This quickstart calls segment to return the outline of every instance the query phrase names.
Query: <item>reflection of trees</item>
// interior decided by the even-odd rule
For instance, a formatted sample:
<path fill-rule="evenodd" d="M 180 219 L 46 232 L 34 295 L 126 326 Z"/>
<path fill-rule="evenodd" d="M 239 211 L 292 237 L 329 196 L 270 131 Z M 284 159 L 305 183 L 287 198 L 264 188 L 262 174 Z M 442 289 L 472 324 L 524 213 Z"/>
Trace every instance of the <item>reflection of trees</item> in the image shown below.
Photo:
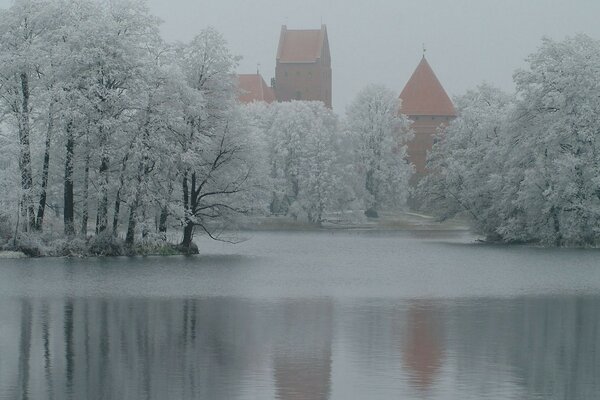
<path fill-rule="evenodd" d="M 269 325 L 255 305 L 239 299 L 167 300 L 126 299 L 115 300 L 77 298 L 53 302 L 22 299 L 19 319 L 13 321 L 21 333 L 13 339 L 12 347 L 18 350 L 19 357 L 13 361 L 3 358 L 16 372 L 15 398 L 100 399 L 228 399 L 237 397 L 243 382 L 257 366 L 269 364 Z M 39 367 L 30 368 L 31 360 L 40 359 Z M 0 381 L 0 389 L 8 383 Z M 34 319 L 36 311 L 41 316 Z"/>
<path fill-rule="evenodd" d="M 42 313 L 42 334 L 44 357 L 44 372 L 47 389 L 46 395 L 49 400 L 54 400 L 54 394 L 52 376 L 52 366 L 50 346 L 50 323 L 49 306 L 47 302 L 44 302 L 42 305 L 41 315 Z"/>
<path fill-rule="evenodd" d="M 31 352 L 32 307 L 29 300 L 23 300 L 21 310 L 20 332 L 19 345 L 19 358 L 18 375 L 20 394 L 17 398 L 24 400 L 29 399 L 30 362 Z"/>
<path fill-rule="evenodd" d="M 73 301 L 69 299 L 65 302 L 64 309 L 64 335 L 65 347 L 66 369 L 66 390 L 68 398 L 73 398 L 73 385 L 74 363 L 74 352 L 73 333 L 74 327 L 73 322 Z"/>
<path fill-rule="evenodd" d="M 264 302 L 227 298 L 150 300 L 146 299 L 85 299 L 48 300 L 26 299 L 9 307 L 20 312 L 3 313 L 2 322 L 11 326 L 1 338 L 0 397 L 19 399 L 49 398 L 60 399 L 184 399 L 277 398 L 284 400 L 329 398 L 332 384 L 332 349 L 335 329 L 341 336 L 345 360 L 351 360 L 348 369 L 355 368 L 355 382 L 389 385 L 390 389 L 406 394 L 406 382 L 420 390 L 432 388 L 441 375 L 454 380 L 466 398 L 483 398 L 497 392 L 498 397 L 584 400 L 596 398 L 600 390 L 600 297 L 540 298 L 514 299 L 466 299 L 454 302 L 411 302 L 406 309 L 402 303 L 335 305 L 328 300 Z M 421 391 L 423 397 L 437 392 Z M 249 385 L 257 393 L 247 393 Z"/>
<path fill-rule="evenodd" d="M 600 391 L 600 353 L 597 348 L 600 341 L 600 298 L 524 298 L 517 300 L 484 300 L 465 306 L 452 307 L 453 326 L 451 336 L 459 370 L 459 379 L 474 387 L 479 387 L 484 394 L 498 377 L 498 370 L 506 369 L 531 398 L 582 400 L 595 398 Z"/>
<path fill-rule="evenodd" d="M 288 301 L 283 306 L 277 322 L 273 326 L 275 330 L 273 364 L 277 398 L 283 400 L 324 400 L 329 398 L 331 388 L 331 353 L 333 330 L 333 305 L 329 299 L 305 301 Z"/>

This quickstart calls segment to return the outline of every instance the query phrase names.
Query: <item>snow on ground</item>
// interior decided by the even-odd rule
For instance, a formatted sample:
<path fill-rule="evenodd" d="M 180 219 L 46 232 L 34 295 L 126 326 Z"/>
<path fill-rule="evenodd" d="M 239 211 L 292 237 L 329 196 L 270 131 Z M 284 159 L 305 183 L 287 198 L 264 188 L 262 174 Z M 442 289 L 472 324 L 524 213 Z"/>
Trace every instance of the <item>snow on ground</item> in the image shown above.
<path fill-rule="evenodd" d="M 21 252 L 9 251 L 0 251 L 0 259 L 13 259 L 24 258 L 28 257 L 23 253 Z"/>

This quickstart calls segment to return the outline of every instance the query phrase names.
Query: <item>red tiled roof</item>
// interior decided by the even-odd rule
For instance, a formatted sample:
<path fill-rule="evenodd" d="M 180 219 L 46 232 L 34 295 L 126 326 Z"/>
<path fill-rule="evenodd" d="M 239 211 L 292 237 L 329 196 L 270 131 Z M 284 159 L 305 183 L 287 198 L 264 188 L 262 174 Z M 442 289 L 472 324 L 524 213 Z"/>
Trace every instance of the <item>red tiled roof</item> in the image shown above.
<path fill-rule="evenodd" d="M 400 95 L 402 101 L 401 112 L 408 116 L 418 115 L 437 116 L 456 116 L 456 112 L 452 102 L 424 56 L 414 72 Z"/>
<path fill-rule="evenodd" d="M 239 97 L 239 101 L 243 103 L 249 103 L 255 101 L 263 101 L 269 103 L 273 103 L 276 99 L 273 89 L 267 85 L 260 74 L 240 74 L 238 76 L 240 93 Z"/>
<path fill-rule="evenodd" d="M 321 57 L 324 42 L 326 39 L 326 26 L 324 25 L 318 30 L 290 30 L 284 25 L 282 27 L 277 55 L 277 60 L 281 63 L 305 63 L 314 62 Z"/>

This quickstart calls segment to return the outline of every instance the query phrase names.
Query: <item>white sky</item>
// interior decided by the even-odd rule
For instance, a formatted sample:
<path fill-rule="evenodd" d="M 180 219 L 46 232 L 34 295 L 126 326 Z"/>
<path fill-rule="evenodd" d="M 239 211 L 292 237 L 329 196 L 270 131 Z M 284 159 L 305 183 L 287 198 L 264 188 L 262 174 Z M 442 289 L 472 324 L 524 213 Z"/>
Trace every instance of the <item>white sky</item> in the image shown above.
<path fill-rule="evenodd" d="M 421 58 L 423 42 L 426 46 L 429 63 L 450 95 L 460 94 L 484 81 L 506 90 L 513 90 L 512 73 L 516 68 L 523 67 L 525 57 L 538 47 L 543 36 L 559 39 L 582 32 L 600 40 L 600 0 L 342 0 L 148 0 L 151 10 L 164 21 L 162 32 L 165 39 L 187 41 L 209 24 L 223 33 L 233 53 L 243 56 L 238 73 L 255 73 L 257 63 L 261 63 L 260 70 L 267 83 L 274 74 L 275 59 L 281 24 L 287 24 L 289 29 L 318 29 L 322 20 L 327 25 L 332 57 L 333 79 L 333 105 L 336 112 L 343 113 L 346 106 L 361 88 L 370 83 L 384 84 L 399 93 Z M 0 5 L 6 7 L 11 0 L 0 0 Z"/>

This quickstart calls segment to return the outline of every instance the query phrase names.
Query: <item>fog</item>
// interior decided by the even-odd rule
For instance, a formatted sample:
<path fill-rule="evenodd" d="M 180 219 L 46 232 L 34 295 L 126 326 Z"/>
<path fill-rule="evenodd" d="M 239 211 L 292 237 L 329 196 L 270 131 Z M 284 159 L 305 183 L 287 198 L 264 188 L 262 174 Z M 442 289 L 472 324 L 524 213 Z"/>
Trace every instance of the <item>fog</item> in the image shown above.
<path fill-rule="evenodd" d="M 289 29 L 317 29 L 321 22 L 327 25 L 332 57 L 333 79 L 333 107 L 339 113 L 343 113 L 347 105 L 363 86 L 369 83 L 383 84 L 400 93 L 420 59 L 424 42 L 427 50 L 427 57 L 438 77 L 450 95 L 458 95 L 484 81 L 506 90 L 513 90 L 512 75 L 514 70 L 525 65 L 524 58 L 539 47 L 541 38 L 545 36 L 558 40 L 581 32 L 600 39 L 600 2 L 593 0 L 562 1 L 540 0 L 473 1 L 469 0 L 442 1 L 426 0 L 421 1 L 375 0 L 368 2 L 353 0 L 202 0 L 149 0 L 153 12 L 164 20 L 162 31 L 164 38 L 170 41 L 189 39 L 207 25 L 213 26 L 224 34 L 233 52 L 243 57 L 239 66 L 239 73 L 253 73 L 260 63 L 260 71 L 267 82 L 274 76 L 275 58 L 281 25 L 286 23 Z"/>
<path fill-rule="evenodd" d="M 366 83 L 380 83 L 400 92 L 419 61 L 425 44 L 428 59 L 450 96 L 458 95 L 484 81 L 506 90 L 513 89 L 512 74 L 515 69 L 524 66 L 524 59 L 539 46 L 541 38 L 545 36 L 558 40 L 581 32 L 600 39 L 600 25 L 597 18 L 600 13 L 600 2 L 593 0 L 560 1 L 556 0 L 535 0 L 475 1 L 469 0 L 437 1 L 375 0 L 368 2 L 353 0 L 201 0 L 148 0 L 152 13 L 163 19 L 162 32 L 164 39 L 171 41 L 187 41 L 206 26 L 213 26 L 223 33 L 234 53 L 243 57 L 239 66 L 239 73 L 253 73 L 258 67 L 267 82 L 274 76 L 276 52 L 281 24 L 287 24 L 289 29 L 317 29 L 321 23 L 327 24 L 332 56 L 333 80 L 333 107 L 338 112 L 343 112 L 350 101 Z M 8 8 L 12 0 L 0 0 L 0 6 Z"/>

